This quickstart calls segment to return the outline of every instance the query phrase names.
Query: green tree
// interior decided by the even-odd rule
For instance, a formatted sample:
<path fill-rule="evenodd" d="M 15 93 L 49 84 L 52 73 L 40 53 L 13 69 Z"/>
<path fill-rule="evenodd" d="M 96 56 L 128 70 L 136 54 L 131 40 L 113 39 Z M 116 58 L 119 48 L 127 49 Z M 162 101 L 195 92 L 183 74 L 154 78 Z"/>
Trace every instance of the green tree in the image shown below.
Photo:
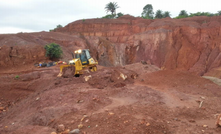
<path fill-rule="evenodd" d="M 59 26 L 58 24 L 56 28 L 62 28 L 63 26 L 59 24 Z"/>
<path fill-rule="evenodd" d="M 219 11 L 217 12 L 219 13 L 217 13 L 219 17 L 221 14 L 221 10 Z"/>
<path fill-rule="evenodd" d="M 116 9 L 119 8 L 119 7 L 116 2 L 108 2 L 110 3 L 106 4 L 105 8 L 107 13 L 110 12 L 111 12 L 111 13 L 113 17 L 115 13 L 116 15 Z"/>
<path fill-rule="evenodd" d="M 187 17 L 200 16 L 213 16 L 215 15 L 208 12 L 198 12 L 196 13 L 189 13 L 191 14 Z"/>
<path fill-rule="evenodd" d="M 55 43 L 51 43 L 51 44 L 44 45 L 46 46 L 44 47 L 46 50 L 46 57 L 50 57 L 48 58 L 53 59 L 60 58 L 63 52 L 60 46 L 61 45 L 59 45 Z"/>
<path fill-rule="evenodd" d="M 55 30 L 59 28 L 62 28 L 63 26 L 59 24 L 59 25 L 56 26 L 56 28 L 49 30 L 50 32 Z"/>
<path fill-rule="evenodd" d="M 143 7 L 143 11 L 141 15 L 143 18 L 152 19 L 153 19 L 154 11 L 153 13 L 153 8 L 151 4 L 147 4 L 147 5 Z"/>
<path fill-rule="evenodd" d="M 110 14 L 106 14 L 108 15 L 102 17 L 102 18 L 106 18 L 110 19 L 115 17 L 117 15 L 113 14 L 114 15 Z"/>
<path fill-rule="evenodd" d="M 157 10 L 155 16 L 155 18 L 159 18 L 157 19 L 163 18 L 163 14 L 162 10 Z"/>
<path fill-rule="evenodd" d="M 186 10 L 181 10 L 179 14 L 179 16 L 189 17 L 188 16 L 188 14 Z"/>
<path fill-rule="evenodd" d="M 117 18 L 118 18 L 124 15 L 124 14 L 120 12 L 118 13 L 117 14 Z"/>
<path fill-rule="evenodd" d="M 163 14 L 163 16 L 164 18 L 169 17 L 170 17 L 170 12 L 169 11 L 165 11 Z"/>

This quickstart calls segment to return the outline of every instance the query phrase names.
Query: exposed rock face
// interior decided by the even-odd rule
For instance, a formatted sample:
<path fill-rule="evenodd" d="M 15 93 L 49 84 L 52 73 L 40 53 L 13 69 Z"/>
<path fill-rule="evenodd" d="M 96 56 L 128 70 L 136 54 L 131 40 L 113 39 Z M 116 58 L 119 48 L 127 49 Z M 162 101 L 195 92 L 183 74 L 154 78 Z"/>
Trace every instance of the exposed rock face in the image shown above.
<path fill-rule="evenodd" d="M 73 22 L 62 28 L 56 29 L 55 32 L 28 33 L 30 34 L 22 33 L 11 35 L 0 35 L 0 70 L 12 66 L 23 67 L 28 63 L 32 64 L 46 59 L 45 54 L 44 45 L 54 42 L 60 44 L 64 52 L 63 59 L 61 59 L 67 61 L 72 58 L 71 54 L 74 50 L 86 48 L 90 49 L 93 57 L 98 60 L 100 65 L 109 66 L 118 66 L 142 61 L 147 61 L 163 69 L 173 69 L 188 70 L 197 74 L 201 75 L 213 69 L 221 66 L 221 16 L 209 17 L 204 16 L 181 19 L 173 19 L 169 18 L 152 20 L 137 18 L 127 15 L 126 15 L 116 19 L 96 19 L 80 20 Z"/>
<path fill-rule="evenodd" d="M 72 52 L 76 49 L 83 48 L 85 48 L 86 44 L 84 40 L 74 35 L 68 35 L 60 33 L 56 33 L 52 32 L 51 33 L 45 32 L 41 32 L 39 33 L 23 33 L 7 35 L 0 35 L 0 48 L 1 46 L 0 53 L 0 72 L 4 72 L 5 73 L 13 71 L 29 70 L 33 68 L 34 63 L 43 62 L 47 62 L 48 60 L 49 59 L 45 57 L 45 51 L 44 47 L 46 44 L 53 43 L 53 42 L 58 44 L 61 45 L 63 52 L 63 60 L 69 61 L 72 58 L 71 53 Z"/>
<path fill-rule="evenodd" d="M 69 24 L 65 27 L 56 31 L 68 33 L 78 32 L 86 37 L 86 38 L 97 50 L 98 58 L 104 56 L 103 60 L 108 60 L 108 65 L 121 65 L 128 64 L 144 60 L 148 61 L 164 69 L 175 69 L 188 70 L 197 74 L 202 75 L 209 70 L 221 66 L 221 23 L 221 16 L 211 17 L 196 17 L 181 19 L 172 19 L 168 18 L 156 20 L 150 20 L 128 16 L 124 16 L 118 19 L 102 19 L 80 20 Z M 94 37 L 101 37 L 104 39 L 98 38 Z M 104 63 L 102 60 L 101 64 Z"/>

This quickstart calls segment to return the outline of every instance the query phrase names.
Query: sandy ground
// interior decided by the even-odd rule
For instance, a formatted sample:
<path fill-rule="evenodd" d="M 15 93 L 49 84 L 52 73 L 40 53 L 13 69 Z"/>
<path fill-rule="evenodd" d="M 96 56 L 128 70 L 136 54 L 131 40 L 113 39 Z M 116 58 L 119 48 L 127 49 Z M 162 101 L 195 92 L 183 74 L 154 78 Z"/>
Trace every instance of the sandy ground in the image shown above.
<path fill-rule="evenodd" d="M 221 87 L 208 79 L 187 72 L 171 70 L 161 70 L 155 66 L 147 64 L 135 63 L 136 64 L 127 65 L 123 67 L 105 67 L 99 66 L 97 72 L 85 74 L 79 77 L 60 78 L 56 77 L 59 72 L 59 67 L 56 66 L 48 68 L 37 68 L 32 71 L 7 74 L 0 74 L 0 134 L 50 134 L 53 132 L 64 134 L 75 129 L 79 129 L 82 134 L 149 134 L 221 134 L 221 129 L 215 125 L 218 116 L 221 112 L 221 91 Z"/>

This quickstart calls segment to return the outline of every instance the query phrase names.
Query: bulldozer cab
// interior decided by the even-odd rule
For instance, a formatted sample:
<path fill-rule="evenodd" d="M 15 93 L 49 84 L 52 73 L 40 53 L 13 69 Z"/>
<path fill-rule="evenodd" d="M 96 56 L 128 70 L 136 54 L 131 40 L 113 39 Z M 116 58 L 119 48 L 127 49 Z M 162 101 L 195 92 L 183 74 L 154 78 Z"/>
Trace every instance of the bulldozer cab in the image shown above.
<path fill-rule="evenodd" d="M 79 50 L 75 51 L 75 55 L 72 55 L 74 59 L 80 59 L 82 64 L 82 65 L 86 65 L 89 64 L 89 60 L 91 57 L 88 49 L 83 49 L 85 50 Z"/>

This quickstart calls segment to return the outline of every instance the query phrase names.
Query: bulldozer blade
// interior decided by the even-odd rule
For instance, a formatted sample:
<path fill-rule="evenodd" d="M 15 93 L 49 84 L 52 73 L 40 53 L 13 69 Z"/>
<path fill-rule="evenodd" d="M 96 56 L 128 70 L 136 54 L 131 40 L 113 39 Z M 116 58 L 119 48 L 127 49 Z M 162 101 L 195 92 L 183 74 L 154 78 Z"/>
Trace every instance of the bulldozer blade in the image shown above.
<path fill-rule="evenodd" d="M 61 71 L 60 72 L 57 77 L 66 77 L 64 78 L 73 77 L 75 74 L 75 66 L 69 66 L 65 67 L 62 67 Z"/>

